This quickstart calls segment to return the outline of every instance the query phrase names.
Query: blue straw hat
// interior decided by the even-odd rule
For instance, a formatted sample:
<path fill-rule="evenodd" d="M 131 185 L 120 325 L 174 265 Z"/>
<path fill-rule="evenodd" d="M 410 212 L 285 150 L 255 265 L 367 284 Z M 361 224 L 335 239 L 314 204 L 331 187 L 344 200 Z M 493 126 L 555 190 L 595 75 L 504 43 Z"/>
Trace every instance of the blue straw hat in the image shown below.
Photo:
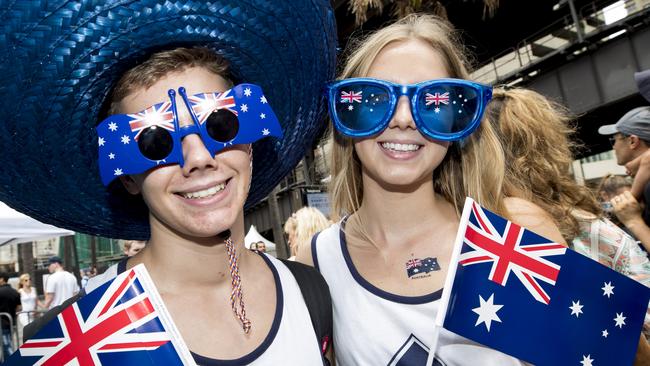
<path fill-rule="evenodd" d="M 327 0 L 296 1 L 264 0 L 199 1 L 189 0 L 87 0 L 73 1 L 32 0 L 0 2 L 0 67 L 0 201 L 41 221 L 73 230 L 113 238 L 144 239 L 150 236 L 147 209 L 140 197 L 129 196 L 119 188 L 107 190 L 101 183 L 97 163 L 97 136 L 95 130 L 102 104 L 122 73 L 155 51 L 183 46 L 205 46 L 226 57 L 237 80 L 258 84 L 262 87 L 283 128 L 284 139 L 264 139 L 254 144 L 253 178 L 247 208 L 265 197 L 302 157 L 325 124 L 322 86 L 334 76 L 335 67 L 336 32 L 334 14 Z"/>

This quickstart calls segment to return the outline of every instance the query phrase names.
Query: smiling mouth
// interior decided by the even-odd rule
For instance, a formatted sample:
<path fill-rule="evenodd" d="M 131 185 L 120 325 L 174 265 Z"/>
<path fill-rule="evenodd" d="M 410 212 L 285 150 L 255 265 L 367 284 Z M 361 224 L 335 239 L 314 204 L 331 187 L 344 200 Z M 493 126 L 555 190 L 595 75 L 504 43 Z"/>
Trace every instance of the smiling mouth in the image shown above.
<path fill-rule="evenodd" d="M 225 183 L 220 183 L 210 188 L 198 191 L 193 192 L 189 192 L 179 193 L 178 194 L 187 199 L 200 199 L 210 197 L 215 195 L 225 189 L 227 182 L 223 182 Z"/>
<path fill-rule="evenodd" d="M 421 145 L 413 144 L 389 143 L 391 142 L 381 142 L 381 147 L 387 150 L 398 152 L 413 152 L 418 150 L 422 147 Z"/>

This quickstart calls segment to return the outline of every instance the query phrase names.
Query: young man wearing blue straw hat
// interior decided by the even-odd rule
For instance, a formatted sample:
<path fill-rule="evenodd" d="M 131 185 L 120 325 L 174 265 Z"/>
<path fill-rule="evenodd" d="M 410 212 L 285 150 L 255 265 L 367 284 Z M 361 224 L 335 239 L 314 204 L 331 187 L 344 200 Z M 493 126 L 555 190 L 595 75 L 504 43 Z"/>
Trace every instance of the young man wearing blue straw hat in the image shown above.
<path fill-rule="evenodd" d="M 324 362 L 311 308 L 307 307 L 294 271 L 276 259 L 244 250 L 243 209 L 262 199 L 297 162 L 321 128 L 321 87 L 334 73 L 335 34 L 333 13 L 327 1 L 295 2 L 260 0 L 208 3 L 188 1 L 78 1 L 50 2 L 46 0 L 0 5 L 0 14 L 12 14 L 3 26 L 0 85 L 3 116 L 0 155 L 5 168 L 0 179 L 0 200 L 42 221 L 79 231 L 114 238 L 149 239 L 144 251 L 109 269 L 101 278 L 87 284 L 87 291 L 136 264 L 144 263 L 185 341 L 198 364 L 231 365 L 316 365 Z"/>

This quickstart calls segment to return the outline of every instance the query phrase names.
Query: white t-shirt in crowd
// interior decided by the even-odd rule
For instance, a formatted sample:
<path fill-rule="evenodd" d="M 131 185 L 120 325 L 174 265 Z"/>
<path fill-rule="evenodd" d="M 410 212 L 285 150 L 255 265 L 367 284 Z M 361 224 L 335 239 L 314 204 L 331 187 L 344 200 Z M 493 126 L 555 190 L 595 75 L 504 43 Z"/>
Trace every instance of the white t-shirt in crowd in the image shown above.
<path fill-rule="evenodd" d="M 51 292 L 53 295 L 53 300 L 50 305 L 50 309 L 61 304 L 66 300 L 75 295 L 80 290 L 77 281 L 74 275 L 66 271 L 59 271 L 51 274 L 47 279 L 45 289 L 46 294 Z"/>

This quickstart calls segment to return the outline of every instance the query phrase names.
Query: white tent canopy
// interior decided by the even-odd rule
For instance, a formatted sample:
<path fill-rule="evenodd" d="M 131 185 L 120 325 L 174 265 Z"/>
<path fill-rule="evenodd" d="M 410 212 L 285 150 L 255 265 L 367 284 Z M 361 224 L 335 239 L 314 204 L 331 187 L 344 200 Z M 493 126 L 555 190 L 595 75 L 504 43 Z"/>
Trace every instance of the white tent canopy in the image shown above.
<path fill-rule="evenodd" d="M 61 236 L 75 235 L 73 231 L 58 228 L 54 226 L 42 223 L 30 217 L 16 211 L 0 201 L 0 245 L 4 245 L 16 243 L 30 242 L 38 240 L 43 240 Z"/>
<path fill-rule="evenodd" d="M 245 237 L 245 247 L 250 249 L 252 243 L 255 243 L 261 241 L 265 243 L 266 247 L 266 252 L 275 252 L 276 248 L 276 244 L 266 239 L 259 233 L 254 225 L 251 225 L 249 230 Z"/>

